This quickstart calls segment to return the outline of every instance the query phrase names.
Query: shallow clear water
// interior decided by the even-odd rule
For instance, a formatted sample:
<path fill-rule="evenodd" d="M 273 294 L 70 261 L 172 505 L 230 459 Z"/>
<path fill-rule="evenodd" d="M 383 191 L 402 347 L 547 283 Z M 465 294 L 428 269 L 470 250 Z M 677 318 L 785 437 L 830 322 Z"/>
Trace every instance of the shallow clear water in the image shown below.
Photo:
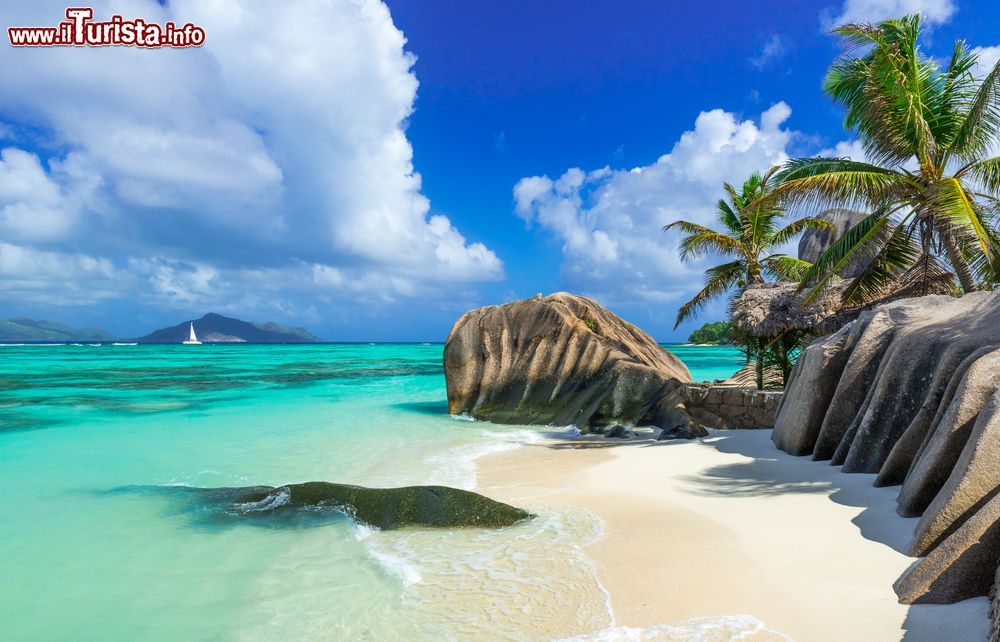
<path fill-rule="evenodd" d="M 670 344 L 662 344 L 665 348 L 671 351 L 687 365 L 694 381 L 705 381 L 724 380 L 730 377 L 745 365 L 745 358 L 739 347 L 727 345 Z"/>
<path fill-rule="evenodd" d="M 591 566 L 578 547 L 600 536 L 600 525 L 588 514 L 531 506 L 540 518 L 502 531 L 377 531 L 356 527 L 343 518 L 319 522 L 217 521 L 199 519 L 199 507 L 171 488 L 178 486 L 240 486 L 321 480 L 377 486 L 437 483 L 469 488 L 475 484 L 475 457 L 537 437 L 535 431 L 464 421 L 447 415 L 440 345 L 0 346 L 0 639 L 124 640 L 461 638 L 490 629 L 483 622 L 503 623 L 491 636 L 536 637 L 553 605 L 576 612 L 578 634 L 613 626 Z M 714 367 L 708 354 L 700 351 L 691 366 L 696 378 L 715 378 Z"/>

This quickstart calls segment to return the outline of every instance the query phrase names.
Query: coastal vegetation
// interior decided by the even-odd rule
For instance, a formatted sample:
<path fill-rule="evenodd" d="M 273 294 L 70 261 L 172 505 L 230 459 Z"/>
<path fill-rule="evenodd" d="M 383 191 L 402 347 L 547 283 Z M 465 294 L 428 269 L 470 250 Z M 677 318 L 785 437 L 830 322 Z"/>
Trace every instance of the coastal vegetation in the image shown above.
<path fill-rule="evenodd" d="M 955 43 L 953 53 L 945 69 L 920 51 L 921 17 L 914 15 L 875 24 L 847 24 L 834 31 L 844 39 L 845 52 L 826 73 L 824 90 L 846 110 L 845 126 L 862 144 L 867 160 L 840 158 L 803 158 L 788 160 L 774 176 L 774 186 L 762 200 L 778 200 L 789 206 L 821 202 L 835 205 L 864 207 L 871 214 L 844 234 L 802 276 L 802 285 L 812 287 L 812 297 L 857 253 L 873 257 L 868 266 L 841 294 L 846 304 L 858 304 L 879 296 L 908 270 L 910 279 L 920 279 L 942 260 L 953 269 L 963 293 L 998 281 L 998 235 L 992 223 L 998 211 L 996 195 L 1000 187 L 1000 157 L 988 157 L 1000 141 L 1000 64 L 978 78 L 978 56 L 961 41 Z"/>
<path fill-rule="evenodd" d="M 687 318 L 695 314 L 711 301 L 735 290 L 741 290 L 749 285 L 763 283 L 767 277 L 772 280 L 798 280 L 810 266 L 807 262 L 773 251 L 808 228 L 836 230 L 829 222 L 815 217 L 804 217 L 781 227 L 785 213 L 783 203 L 771 197 L 772 179 L 778 168 L 773 168 L 764 174 L 755 173 L 746 179 L 739 190 L 727 182 L 723 186 L 729 200 L 721 199 L 716 204 L 716 216 L 724 231 L 717 231 L 702 225 L 681 219 L 663 227 L 664 232 L 677 229 L 685 234 L 680 243 L 681 258 L 686 261 L 696 259 L 711 253 L 734 260 L 706 270 L 706 286 L 679 309 L 675 323 L 675 328 Z"/>
<path fill-rule="evenodd" d="M 732 329 L 730 321 L 719 321 L 707 323 L 690 335 L 688 341 L 697 344 L 707 344 L 720 345 L 733 343 Z"/>
<path fill-rule="evenodd" d="M 830 222 L 817 217 L 803 217 L 786 224 L 784 204 L 778 199 L 770 198 L 776 167 L 763 174 L 755 173 L 746 179 L 739 190 L 727 182 L 722 185 L 729 199 L 720 199 L 716 206 L 716 217 L 724 231 L 719 231 L 685 220 L 676 221 L 665 226 L 664 231 L 678 229 L 685 234 L 680 243 L 681 258 L 686 261 L 698 258 L 710 253 L 734 259 L 707 269 L 705 287 L 679 309 L 674 327 L 696 313 L 712 300 L 733 293 L 738 294 L 748 287 L 771 281 L 798 281 L 811 266 L 808 262 L 774 251 L 808 228 L 835 232 L 836 228 Z M 776 365 L 784 372 L 790 372 L 792 353 L 783 337 L 752 337 L 742 333 L 731 337 L 745 352 L 747 363 L 755 363 L 757 387 L 764 388 L 764 370 L 770 365 Z"/>
<path fill-rule="evenodd" d="M 703 308 L 712 299 L 728 295 L 735 301 L 750 288 L 757 289 L 756 306 L 767 305 L 767 297 L 778 297 L 793 323 L 771 323 L 771 329 L 748 325 L 746 319 L 766 317 L 758 312 L 743 315 L 743 323 L 733 326 L 733 337 L 757 368 L 757 387 L 763 387 L 766 368 L 780 368 L 784 383 L 801 348 L 820 333 L 821 308 L 828 317 L 848 320 L 862 309 L 888 299 L 945 292 L 959 295 L 981 289 L 991 289 L 1000 279 L 1000 235 L 996 226 L 1000 211 L 1000 157 L 992 156 L 1000 146 L 1000 62 L 991 69 L 981 69 L 976 53 L 959 40 L 945 66 L 920 50 L 922 18 L 915 14 L 874 24 L 848 24 L 833 30 L 844 41 L 844 50 L 825 75 L 824 91 L 846 111 L 845 128 L 859 139 L 866 159 L 817 157 L 793 159 L 747 179 L 739 192 L 727 183 L 722 186 L 729 200 L 717 203 L 717 217 L 726 232 L 721 232 L 687 221 L 676 221 L 663 228 L 681 230 L 680 255 L 685 261 L 709 254 L 736 259 L 706 270 L 706 286 L 678 310 L 677 324 Z M 770 252 L 808 228 L 838 235 L 813 262 Z M 843 231 L 821 216 L 802 216 L 780 228 L 778 223 L 786 214 L 815 211 L 823 206 L 864 210 L 859 219 Z M 790 291 L 760 289 L 767 282 L 791 283 L 801 293 L 794 305 L 815 307 L 806 314 L 789 311 Z M 801 319 L 812 319 L 812 327 L 802 327 Z"/>

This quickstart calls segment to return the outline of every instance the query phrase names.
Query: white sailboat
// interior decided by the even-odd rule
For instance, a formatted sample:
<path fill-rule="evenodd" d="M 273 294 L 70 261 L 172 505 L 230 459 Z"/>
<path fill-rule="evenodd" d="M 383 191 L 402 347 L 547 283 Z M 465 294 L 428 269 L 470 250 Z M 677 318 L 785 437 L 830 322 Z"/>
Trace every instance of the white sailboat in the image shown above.
<path fill-rule="evenodd" d="M 197 337 L 192 323 L 189 324 L 189 334 L 188 339 L 182 342 L 185 345 L 201 345 L 202 343 Z"/>

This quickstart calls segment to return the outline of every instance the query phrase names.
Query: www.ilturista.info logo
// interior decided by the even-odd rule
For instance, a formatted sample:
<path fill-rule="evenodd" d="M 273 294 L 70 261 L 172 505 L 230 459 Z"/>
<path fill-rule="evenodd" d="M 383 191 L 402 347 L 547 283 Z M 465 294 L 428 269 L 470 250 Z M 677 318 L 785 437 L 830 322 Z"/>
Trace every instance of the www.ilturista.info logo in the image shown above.
<path fill-rule="evenodd" d="M 163 25 L 147 22 L 141 19 L 125 20 L 121 15 L 113 15 L 109 21 L 93 22 L 93 8 L 72 7 L 65 10 L 66 21 L 61 22 L 55 27 L 9 27 L 7 31 L 11 45 L 18 47 L 84 46 L 134 46 L 148 48 L 201 46 L 205 40 L 205 30 L 190 23 L 180 26 L 170 21 Z"/>

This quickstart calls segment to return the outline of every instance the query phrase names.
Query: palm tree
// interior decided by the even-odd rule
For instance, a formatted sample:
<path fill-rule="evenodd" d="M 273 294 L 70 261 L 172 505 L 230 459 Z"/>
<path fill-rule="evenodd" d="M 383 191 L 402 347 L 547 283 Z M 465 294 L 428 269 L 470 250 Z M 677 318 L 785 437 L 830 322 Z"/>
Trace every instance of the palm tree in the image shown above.
<path fill-rule="evenodd" d="M 977 57 L 959 40 L 945 69 L 922 54 L 918 46 L 922 20 L 917 15 L 876 24 L 848 24 L 833 31 L 845 41 L 845 51 L 829 70 L 823 83 L 827 93 L 846 109 L 845 127 L 854 132 L 864 147 L 868 162 L 839 158 L 790 159 L 774 177 L 775 186 L 767 198 L 783 200 L 787 205 L 825 202 L 847 206 L 862 206 L 872 213 L 835 242 L 804 275 L 803 286 L 814 285 L 810 299 L 856 254 L 874 257 L 868 268 L 848 285 L 843 295 L 845 303 L 860 303 L 878 297 L 907 270 L 947 260 L 965 292 L 977 289 L 977 282 L 995 282 L 1000 266 L 995 258 L 999 240 L 992 224 L 999 205 L 995 195 L 1000 187 L 1000 157 L 986 158 L 1000 141 L 1000 63 L 980 80 L 975 77 Z"/>
<path fill-rule="evenodd" d="M 836 227 L 827 221 L 813 217 L 799 219 L 779 229 L 778 225 L 785 212 L 777 201 L 768 198 L 772 176 L 778 169 L 774 167 L 764 175 L 755 173 L 746 180 L 738 192 L 730 183 L 723 184 L 730 201 L 719 199 L 716 208 L 717 219 L 726 231 L 720 232 L 698 224 L 682 220 L 664 226 L 664 232 L 676 228 L 687 234 L 680 243 L 681 257 L 685 261 L 710 253 L 734 257 L 733 261 L 706 270 L 706 286 L 678 310 L 675 328 L 686 318 L 696 313 L 710 301 L 736 288 L 742 289 L 749 285 L 764 282 L 766 276 L 779 280 L 799 281 L 811 264 L 783 254 L 767 254 L 808 228 L 836 231 Z"/>

